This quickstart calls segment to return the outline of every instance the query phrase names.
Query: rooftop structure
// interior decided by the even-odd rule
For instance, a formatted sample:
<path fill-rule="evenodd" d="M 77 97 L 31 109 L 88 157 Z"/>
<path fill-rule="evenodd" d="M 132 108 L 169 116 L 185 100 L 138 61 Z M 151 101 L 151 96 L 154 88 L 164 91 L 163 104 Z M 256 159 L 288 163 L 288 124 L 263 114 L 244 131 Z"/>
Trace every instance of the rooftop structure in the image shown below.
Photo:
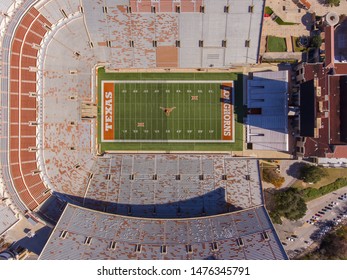
<path fill-rule="evenodd" d="M 253 73 L 247 84 L 247 105 L 248 109 L 247 122 L 247 141 L 248 145 L 252 145 L 251 149 L 258 150 L 265 150 L 288 151 L 288 71 L 278 71 L 276 72 L 259 72 Z"/>
<path fill-rule="evenodd" d="M 287 259 L 286 254 L 264 208 L 260 207 L 222 215 L 189 219 L 141 219 L 108 214 L 87 209 L 68 204 L 45 246 L 39 258 L 48 260 L 61 259 L 101 259 L 105 260 L 146 259 L 152 260 L 163 259 L 263 259 Z"/>
<path fill-rule="evenodd" d="M 18 218 L 16 217 L 14 212 L 5 204 L 2 202 L 0 202 L 0 236 L 3 234 L 16 223 L 18 222 Z"/>

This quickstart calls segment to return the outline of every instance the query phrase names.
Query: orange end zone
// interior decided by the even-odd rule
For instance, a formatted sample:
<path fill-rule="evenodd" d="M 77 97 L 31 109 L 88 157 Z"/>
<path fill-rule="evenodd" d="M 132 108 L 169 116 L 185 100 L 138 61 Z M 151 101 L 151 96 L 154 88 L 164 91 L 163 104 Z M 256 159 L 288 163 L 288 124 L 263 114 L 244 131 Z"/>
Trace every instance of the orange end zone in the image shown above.
<path fill-rule="evenodd" d="M 221 86 L 221 101 L 222 111 L 221 109 L 222 115 L 222 140 L 230 141 L 233 140 L 233 115 L 232 94 L 232 88 L 233 84 L 231 83 L 223 83 Z"/>
<path fill-rule="evenodd" d="M 104 83 L 103 86 L 103 109 L 104 107 L 103 114 L 103 139 L 106 140 L 113 140 L 114 138 L 114 87 L 114 83 Z"/>

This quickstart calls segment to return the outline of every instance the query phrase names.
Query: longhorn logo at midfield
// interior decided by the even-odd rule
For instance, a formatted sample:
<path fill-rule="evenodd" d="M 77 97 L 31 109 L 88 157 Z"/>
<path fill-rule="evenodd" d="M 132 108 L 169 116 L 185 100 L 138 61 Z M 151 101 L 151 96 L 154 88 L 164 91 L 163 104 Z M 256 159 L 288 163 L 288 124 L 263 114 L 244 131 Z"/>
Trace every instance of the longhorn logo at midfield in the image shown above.
<path fill-rule="evenodd" d="M 163 111 L 164 112 L 166 116 L 170 116 L 171 112 L 177 107 L 168 108 L 160 107 L 161 111 L 162 109 Z"/>

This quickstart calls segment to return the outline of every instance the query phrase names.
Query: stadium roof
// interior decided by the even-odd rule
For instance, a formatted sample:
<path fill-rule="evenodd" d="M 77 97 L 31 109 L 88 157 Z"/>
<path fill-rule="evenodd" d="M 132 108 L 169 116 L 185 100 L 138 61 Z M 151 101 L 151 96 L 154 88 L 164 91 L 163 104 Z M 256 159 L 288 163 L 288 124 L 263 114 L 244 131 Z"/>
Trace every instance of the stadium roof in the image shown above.
<path fill-rule="evenodd" d="M 253 77 L 248 80 L 247 85 L 247 105 L 249 111 L 247 117 L 247 142 L 252 144 L 254 150 L 267 150 L 288 151 L 288 75 L 288 71 L 278 71 L 276 72 L 259 72 L 253 73 Z"/>
<path fill-rule="evenodd" d="M 48 260 L 59 259 L 148 259 L 154 260 L 159 259 L 287 259 L 286 254 L 274 230 L 266 210 L 262 206 L 247 210 L 215 216 L 186 219 L 142 219 L 115 215 L 94 211 L 68 204 L 45 246 L 39 258 Z"/>

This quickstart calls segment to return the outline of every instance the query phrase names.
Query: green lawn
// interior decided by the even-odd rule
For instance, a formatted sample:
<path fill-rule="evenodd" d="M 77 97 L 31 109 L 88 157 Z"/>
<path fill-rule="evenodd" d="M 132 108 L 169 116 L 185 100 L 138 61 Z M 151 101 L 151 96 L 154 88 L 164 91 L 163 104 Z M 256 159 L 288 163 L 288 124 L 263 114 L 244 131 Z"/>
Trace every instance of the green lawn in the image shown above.
<path fill-rule="evenodd" d="M 287 48 L 286 47 L 286 42 L 285 38 L 278 37 L 272 36 L 267 36 L 267 52 L 286 52 Z"/>
<path fill-rule="evenodd" d="M 329 176 L 325 177 L 315 184 L 309 184 L 299 180 L 295 182 L 294 187 L 302 188 L 305 187 L 319 188 L 323 186 L 327 185 L 336 181 L 336 179 L 344 177 L 347 177 L 347 169 L 345 168 L 326 168 L 325 170 L 327 171 L 328 175 Z"/>
<path fill-rule="evenodd" d="M 264 13 L 268 15 L 270 15 L 274 12 L 273 11 L 269 6 L 265 6 Z"/>
<path fill-rule="evenodd" d="M 242 75 L 231 73 L 106 73 L 101 67 L 98 72 L 99 91 L 98 106 L 98 141 L 100 151 L 113 150 L 180 151 L 238 151 L 243 149 L 243 133 L 242 122 L 243 118 L 242 91 Z M 115 139 L 134 140 L 138 142 L 101 142 L 101 81 L 119 81 L 131 80 L 144 82 L 115 83 L 115 107 L 114 111 L 115 123 Z M 234 106 L 235 116 L 235 142 L 224 142 L 214 143 L 196 142 L 196 140 L 206 140 L 210 141 L 221 140 L 221 114 L 220 83 L 212 80 L 222 80 L 229 81 L 234 80 L 235 102 Z M 204 81 L 209 80 L 208 82 L 194 83 L 171 83 L 164 83 L 174 80 Z M 176 107 L 168 117 L 159 107 L 171 108 Z M 185 140 L 190 142 L 178 143 L 174 140 Z M 198 96 L 198 100 L 192 101 L 191 96 Z M 138 127 L 138 123 L 144 123 L 144 127 Z M 154 83 L 150 80 L 164 81 Z M 151 142 L 152 139 L 161 142 Z"/>
<path fill-rule="evenodd" d="M 286 22 L 281 19 L 281 18 L 277 16 L 277 18 L 275 20 L 276 23 L 280 25 L 297 25 L 297 23 L 290 22 Z"/>
<path fill-rule="evenodd" d="M 282 20 L 279 16 L 276 15 L 276 19 L 275 17 L 274 20 L 277 24 L 282 25 L 296 25 L 297 23 L 290 22 L 286 22 Z M 274 13 L 272 9 L 268 6 L 266 6 L 264 10 L 264 14 L 271 15 Z"/>
<path fill-rule="evenodd" d="M 294 50 L 294 52 L 303 52 L 307 49 L 305 47 L 299 46 L 298 47 L 298 43 L 299 37 L 295 37 L 293 36 L 291 37 Z"/>

